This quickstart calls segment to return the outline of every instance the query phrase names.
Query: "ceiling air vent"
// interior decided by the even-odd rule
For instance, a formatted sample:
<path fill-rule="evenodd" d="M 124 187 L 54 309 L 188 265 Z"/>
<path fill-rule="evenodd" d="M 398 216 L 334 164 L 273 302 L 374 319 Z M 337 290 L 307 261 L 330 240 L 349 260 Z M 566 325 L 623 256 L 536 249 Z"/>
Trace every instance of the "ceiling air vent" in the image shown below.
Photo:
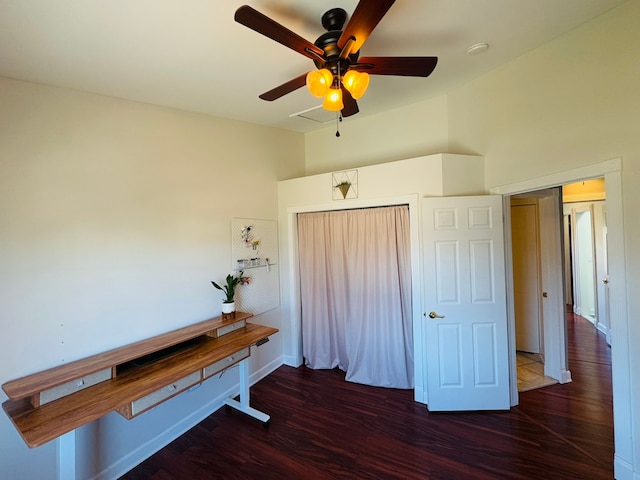
<path fill-rule="evenodd" d="M 289 118 L 298 117 L 318 123 L 326 123 L 331 122 L 336 120 L 336 112 L 329 111 L 322 108 L 322 104 L 314 107 L 289 115 Z"/>

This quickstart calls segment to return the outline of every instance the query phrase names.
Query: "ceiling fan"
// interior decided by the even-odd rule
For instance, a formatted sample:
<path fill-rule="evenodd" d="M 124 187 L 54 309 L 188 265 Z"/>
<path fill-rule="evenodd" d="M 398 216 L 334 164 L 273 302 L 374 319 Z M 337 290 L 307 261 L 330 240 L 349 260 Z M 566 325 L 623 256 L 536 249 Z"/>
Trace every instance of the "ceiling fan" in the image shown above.
<path fill-rule="evenodd" d="M 360 49 L 370 34 L 396 0 L 360 0 L 349 21 L 345 24 L 347 13 L 342 8 L 333 8 L 324 13 L 321 20 L 326 31 L 313 44 L 270 18 L 247 5 L 241 6 L 235 13 L 235 21 L 290 48 L 314 61 L 316 69 L 295 78 L 260 95 L 262 100 L 273 101 L 306 85 L 312 94 L 320 98 L 324 97 L 323 107 L 328 110 L 341 112 L 344 118 L 359 112 L 356 100 L 364 94 L 369 82 L 369 74 L 376 75 L 417 76 L 428 77 L 436 67 L 438 57 L 359 57 Z"/>

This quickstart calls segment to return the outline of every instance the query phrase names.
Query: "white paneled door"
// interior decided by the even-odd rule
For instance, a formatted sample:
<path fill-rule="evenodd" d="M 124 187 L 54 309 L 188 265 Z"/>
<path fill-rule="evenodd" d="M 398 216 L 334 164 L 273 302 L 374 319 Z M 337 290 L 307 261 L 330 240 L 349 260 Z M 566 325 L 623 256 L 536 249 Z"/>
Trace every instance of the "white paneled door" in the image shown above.
<path fill-rule="evenodd" d="M 424 291 L 426 358 L 426 367 L 429 411 L 487 410 L 509 409 L 510 401 L 504 251 L 502 211 L 502 196 L 479 196 L 475 197 L 445 197 L 424 199 L 422 204 L 423 224 Z"/>

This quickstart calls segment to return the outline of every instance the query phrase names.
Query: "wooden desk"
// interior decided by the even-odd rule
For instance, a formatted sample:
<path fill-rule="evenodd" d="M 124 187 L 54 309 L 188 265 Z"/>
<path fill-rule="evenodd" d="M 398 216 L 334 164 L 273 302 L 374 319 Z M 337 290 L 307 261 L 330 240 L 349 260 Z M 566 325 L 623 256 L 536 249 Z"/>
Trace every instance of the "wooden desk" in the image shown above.
<path fill-rule="evenodd" d="M 240 363 L 240 402 L 228 398 L 225 403 L 267 423 L 270 416 L 249 407 L 249 375 L 248 362 L 251 346 L 263 341 L 278 331 L 278 329 L 244 322 L 252 315 L 236 311 L 236 319 L 224 320 L 218 317 L 148 339 L 5 383 L 2 387 L 10 399 L 2 404 L 5 411 L 28 446 L 36 447 L 66 434 L 115 410 L 130 419 L 190 388 L 232 365 Z M 66 448 L 75 448 L 75 441 Z M 243 322 L 241 328 L 234 322 Z M 159 359 L 148 358 L 157 354 Z M 220 332 L 225 334 L 214 338 Z"/>

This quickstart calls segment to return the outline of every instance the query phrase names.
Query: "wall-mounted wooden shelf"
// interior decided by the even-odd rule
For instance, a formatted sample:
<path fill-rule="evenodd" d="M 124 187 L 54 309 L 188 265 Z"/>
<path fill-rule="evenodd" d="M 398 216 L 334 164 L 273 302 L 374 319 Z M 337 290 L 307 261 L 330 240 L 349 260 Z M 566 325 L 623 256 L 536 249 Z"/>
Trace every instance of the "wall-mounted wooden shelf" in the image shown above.
<path fill-rule="evenodd" d="M 237 312 L 235 319 L 225 320 L 218 317 L 174 331 L 5 383 L 2 387 L 10 398 L 2 406 L 29 447 L 36 447 L 116 410 L 128 419 L 136 416 L 234 364 L 241 363 L 241 395 L 247 397 L 243 402 L 242 410 L 266 422 L 269 417 L 248 407 L 248 367 L 246 363 L 250 354 L 250 347 L 276 333 L 277 329 L 245 322 L 252 314 Z"/>

